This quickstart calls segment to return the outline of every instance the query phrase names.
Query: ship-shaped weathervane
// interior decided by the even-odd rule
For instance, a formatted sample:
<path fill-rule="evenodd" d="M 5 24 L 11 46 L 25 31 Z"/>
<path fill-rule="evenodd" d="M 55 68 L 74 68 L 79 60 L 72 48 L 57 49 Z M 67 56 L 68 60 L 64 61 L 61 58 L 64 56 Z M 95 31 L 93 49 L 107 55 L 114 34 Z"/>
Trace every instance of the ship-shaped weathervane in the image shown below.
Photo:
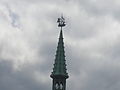
<path fill-rule="evenodd" d="M 65 20 L 63 16 L 62 15 L 59 19 L 58 17 L 57 24 L 58 22 L 58 26 L 59 28 L 60 26 L 62 31 L 62 27 L 67 26 L 66 25 Z"/>

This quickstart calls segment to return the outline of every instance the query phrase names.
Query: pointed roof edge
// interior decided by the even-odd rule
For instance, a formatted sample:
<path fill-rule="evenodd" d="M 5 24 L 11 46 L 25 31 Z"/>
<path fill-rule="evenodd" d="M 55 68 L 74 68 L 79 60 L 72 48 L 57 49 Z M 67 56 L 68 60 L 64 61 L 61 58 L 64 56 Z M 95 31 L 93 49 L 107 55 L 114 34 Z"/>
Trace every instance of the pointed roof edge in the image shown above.
<path fill-rule="evenodd" d="M 64 48 L 63 35 L 63 33 L 62 28 L 61 28 L 59 36 L 58 46 L 57 47 L 56 54 L 55 61 L 53 69 L 53 71 L 50 76 L 50 77 L 54 78 L 52 77 L 58 77 L 59 76 L 67 78 L 69 77 L 67 72 L 66 65 L 65 55 Z M 63 64 L 60 64 L 61 63 Z"/>

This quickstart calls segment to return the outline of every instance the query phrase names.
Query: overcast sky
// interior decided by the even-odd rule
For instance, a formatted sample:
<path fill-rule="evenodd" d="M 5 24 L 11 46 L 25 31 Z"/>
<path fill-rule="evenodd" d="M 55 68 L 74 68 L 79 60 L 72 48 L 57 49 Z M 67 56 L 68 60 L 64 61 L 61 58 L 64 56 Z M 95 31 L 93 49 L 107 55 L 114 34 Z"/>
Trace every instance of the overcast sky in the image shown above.
<path fill-rule="evenodd" d="M 70 78 L 67 81 L 67 90 L 120 90 L 120 29 L 120 0 L 0 0 L 0 90 L 52 90 L 52 79 L 49 77 L 52 71 L 58 40 L 60 30 L 57 26 L 56 19 L 63 14 L 66 20 L 67 25 L 64 29 L 65 55 L 66 53 L 67 67 Z"/>

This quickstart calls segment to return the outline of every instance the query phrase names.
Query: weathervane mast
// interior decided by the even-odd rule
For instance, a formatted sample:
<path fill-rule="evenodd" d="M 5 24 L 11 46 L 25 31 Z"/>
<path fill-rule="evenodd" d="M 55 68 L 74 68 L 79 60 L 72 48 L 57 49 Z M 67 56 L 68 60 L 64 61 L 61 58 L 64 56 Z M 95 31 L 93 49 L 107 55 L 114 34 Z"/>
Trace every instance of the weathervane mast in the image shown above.
<path fill-rule="evenodd" d="M 63 16 L 60 17 L 62 18 L 58 18 L 57 23 L 58 23 L 58 27 L 61 27 L 61 31 L 63 26 L 64 27 L 66 25 L 65 20 Z"/>

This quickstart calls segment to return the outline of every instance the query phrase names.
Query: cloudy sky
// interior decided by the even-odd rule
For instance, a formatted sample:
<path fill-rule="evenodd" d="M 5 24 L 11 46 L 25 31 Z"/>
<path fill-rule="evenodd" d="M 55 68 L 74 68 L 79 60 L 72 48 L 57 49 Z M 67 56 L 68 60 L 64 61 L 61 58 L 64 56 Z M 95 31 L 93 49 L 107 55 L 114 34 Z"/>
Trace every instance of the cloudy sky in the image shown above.
<path fill-rule="evenodd" d="M 53 66 L 58 39 L 59 33 L 59 29 L 56 22 L 57 19 L 62 13 L 66 19 L 67 25 L 64 29 L 64 37 L 66 56 L 68 72 L 70 77 L 67 81 L 67 90 L 120 90 L 120 29 L 120 0 L 0 0 L 0 90 L 52 90 L 52 79 L 49 77 L 51 73 Z"/>

